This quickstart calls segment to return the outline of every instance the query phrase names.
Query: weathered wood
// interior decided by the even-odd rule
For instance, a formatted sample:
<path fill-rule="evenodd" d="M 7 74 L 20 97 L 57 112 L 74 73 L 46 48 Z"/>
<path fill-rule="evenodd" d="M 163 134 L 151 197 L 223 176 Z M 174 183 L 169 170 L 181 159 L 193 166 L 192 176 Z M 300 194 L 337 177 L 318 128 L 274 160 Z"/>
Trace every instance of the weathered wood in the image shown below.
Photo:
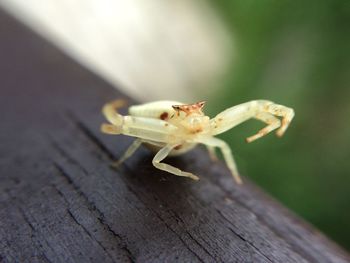
<path fill-rule="evenodd" d="M 152 167 L 151 162 L 152 154 L 143 147 L 117 171 L 110 168 L 111 159 L 120 157 L 132 140 L 122 136 L 107 136 L 99 132 L 99 127 L 103 120 L 100 110 L 104 103 L 112 99 L 126 97 L 93 74 L 71 60 L 59 51 L 5 14 L 0 12 L 0 110 L 1 114 L 0 131 L 0 261 L 7 262 L 296 262 L 350 262 L 349 255 L 319 232 L 294 215 L 247 180 L 243 186 L 236 186 L 224 164 L 211 162 L 206 152 L 198 148 L 182 157 L 170 159 L 171 163 L 200 175 L 201 180 L 197 182 L 167 174 Z"/>

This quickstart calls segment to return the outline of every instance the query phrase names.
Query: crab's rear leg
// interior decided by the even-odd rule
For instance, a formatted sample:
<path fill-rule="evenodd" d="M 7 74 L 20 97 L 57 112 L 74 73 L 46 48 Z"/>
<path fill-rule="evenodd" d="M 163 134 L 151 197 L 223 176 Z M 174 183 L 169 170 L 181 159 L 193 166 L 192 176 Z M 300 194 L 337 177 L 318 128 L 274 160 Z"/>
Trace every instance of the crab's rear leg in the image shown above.
<path fill-rule="evenodd" d="M 262 100 L 255 100 L 232 107 L 220 113 L 214 118 L 211 121 L 213 129 L 213 135 L 219 134 L 224 132 L 232 128 L 249 119 L 254 118 L 270 124 L 265 128 L 256 134 L 246 139 L 250 142 L 259 138 L 265 135 L 275 129 L 280 128 L 276 131 L 277 136 L 282 136 L 288 127 L 290 123 L 294 116 L 294 112 L 293 109 L 280 105 L 274 103 L 270 101 Z M 282 122 L 278 121 L 278 119 L 273 116 L 282 117 Z"/>
<path fill-rule="evenodd" d="M 168 155 L 177 145 L 166 145 L 166 146 L 159 150 L 152 160 L 152 164 L 157 168 L 164 171 L 180 176 L 188 177 L 194 180 L 199 180 L 199 178 L 195 175 L 191 173 L 187 172 L 185 172 L 175 167 L 165 163 L 161 163 L 161 161 L 165 159 Z"/>
<path fill-rule="evenodd" d="M 137 139 L 133 141 L 133 142 L 126 151 L 120 159 L 112 163 L 112 166 L 116 168 L 121 164 L 127 159 L 132 156 L 135 152 L 141 145 L 143 142 L 143 140 L 141 139 Z"/>

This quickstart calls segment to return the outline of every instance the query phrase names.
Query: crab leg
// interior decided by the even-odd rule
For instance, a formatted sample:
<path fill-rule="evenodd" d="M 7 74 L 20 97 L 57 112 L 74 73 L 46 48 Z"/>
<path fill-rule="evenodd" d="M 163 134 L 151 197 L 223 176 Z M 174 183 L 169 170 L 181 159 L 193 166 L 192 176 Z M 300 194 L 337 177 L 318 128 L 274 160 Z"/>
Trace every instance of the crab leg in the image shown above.
<path fill-rule="evenodd" d="M 180 176 L 188 177 L 194 180 L 199 180 L 199 178 L 195 175 L 191 173 L 187 172 L 185 172 L 175 167 L 165 163 L 161 163 L 161 161 L 165 159 L 168 155 L 176 146 L 177 145 L 166 145 L 166 146 L 159 150 L 152 160 L 152 164 L 157 168 L 164 171 Z"/>
<path fill-rule="evenodd" d="M 294 116 L 294 112 L 293 109 L 277 104 L 272 103 L 274 102 L 263 100 L 256 100 L 248 102 L 230 108 L 220 113 L 214 118 L 210 121 L 213 128 L 213 135 L 219 134 L 224 132 L 248 120 L 248 119 L 255 118 L 269 124 L 266 128 L 262 129 L 258 134 L 252 136 L 247 139 L 248 143 L 265 135 L 275 129 L 279 128 L 276 133 L 279 137 L 283 135 L 290 123 Z M 283 122 L 278 122 L 274 116 L 281 117 Z"/>
<path fill-rule="evenodd" d="M 207 145 L 206 146 L 206 147 L 209 153 L 210 159 L 213 161 L 217 161 L 218 159 L 218 158 L 215 151 L 215 147 Z"/>
<path fill-rule="evenodd" d="M 235 180 L 238 184 L 242 184 L 242 180 L 239 175 L 236 164 L 234 159 L 230 148 L 225 141 L 219 139 L 214 137 L 209 137 L 211 138 L 206 138 L 199 141 L 196 142 L 198 142 L 210 147 L 219 147 L 223 155 L 225 161 L 231 173 Z"/>
<path fill-rule="evenodd" d="M 246 138 L 246 141 L 250 143 L 251 142 L 264 136 L 270 132 L 276 129 L 281 126 L 281 122 L 278 118 L 268 113 L 263 112 L 256 114 L 255 118 L 264 122 L 268 124 L 269 125 L 260 130 L 256 134 Z"/>
<path fill-rule="evenodd" d="M 143 141 L 142 139 L 137 139 L 133 141 L 133 142 L 126 151 L 120 159 L 112 163 L 113 168 L 114 167 L 117 167 L 127 159 L 132 156 L 135 151 L 140 147 Z"/>

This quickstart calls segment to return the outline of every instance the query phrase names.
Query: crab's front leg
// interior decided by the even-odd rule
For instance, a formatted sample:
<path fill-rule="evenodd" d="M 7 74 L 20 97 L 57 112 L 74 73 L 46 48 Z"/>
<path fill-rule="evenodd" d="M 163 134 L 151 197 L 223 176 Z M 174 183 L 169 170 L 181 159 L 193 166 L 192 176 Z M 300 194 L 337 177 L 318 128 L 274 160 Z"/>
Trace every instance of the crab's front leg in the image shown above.
<path fill-rule="evenodd" d="M 249 102 L 238 105 L 230 108 L 220 113 L 214 118 L 210 121 L 213 128 L 213 135 L 219 134 L 224 132 L 228 130 L 249 119 L 254 118 L 263 121 L 269 125 L 262 129 L 256 134 L 247 138 L 247 142 L 251 142 L 265 135 L 275 129 L 279 128 L 276 133 L 279 137 L 283 135 L 290 123 L 294 116 L 294 110 L 282 105 L 276 104 L 270 101 L 264 100 L 255 100 Z M 276 116 L 282 118 L 282 121 L 275 117 Z"/>

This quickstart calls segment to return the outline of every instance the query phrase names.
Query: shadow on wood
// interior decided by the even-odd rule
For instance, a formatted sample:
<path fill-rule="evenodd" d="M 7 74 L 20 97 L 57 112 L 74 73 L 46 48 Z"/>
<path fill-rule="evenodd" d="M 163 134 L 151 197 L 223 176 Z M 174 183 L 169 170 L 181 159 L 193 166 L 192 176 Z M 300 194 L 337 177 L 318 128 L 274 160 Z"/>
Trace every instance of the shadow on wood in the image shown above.
<path fill-rule="evenodd" d="M 198 148 L 178 158 L 169 159 L 171 163 L 185 170 L 195 172 L 202 179 L 197 182 L 158 171 L 151 164 L 152 154 L 144 147 L 117 170 L 111 169 L 111 160 L 119 158 L 133 139 L 122 136 L 108 136 L 99 132 L 100 123 L 104 122 L 100 107 L 108 100 L 126 97 L 87 70 L 72 61 L 59 51 L 5 14 L 0 12 L 0 76 L 1 94 L 0 99 L 1 125 L 0 138 L 1 142 L 0 159 L 1 182 L 0 189 L 0 261 L 5 262 L 202 262 L 350 262 L 348 254 L 246 180 L 243 186 L 236 186 L 224 164 L 211 162 L 205 150 Z"/>

